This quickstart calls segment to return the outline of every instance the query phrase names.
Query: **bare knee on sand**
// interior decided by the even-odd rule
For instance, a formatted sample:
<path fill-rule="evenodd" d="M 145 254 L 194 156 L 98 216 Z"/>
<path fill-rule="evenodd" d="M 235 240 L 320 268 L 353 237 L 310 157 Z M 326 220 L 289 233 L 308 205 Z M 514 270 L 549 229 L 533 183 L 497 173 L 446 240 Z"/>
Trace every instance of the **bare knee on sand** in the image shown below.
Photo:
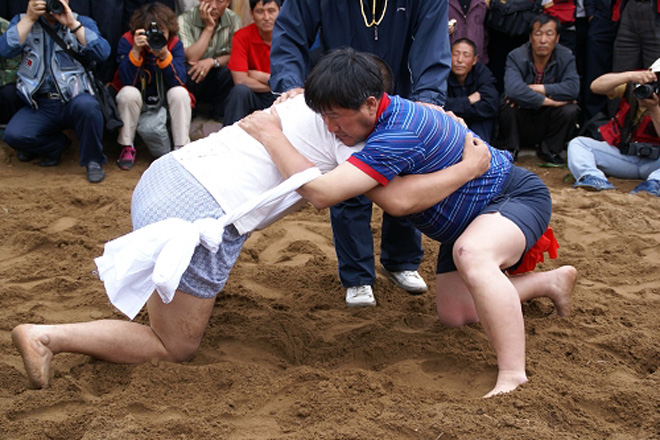
<path fill-rule="evenodd" d="M 571 298 L 577 279 L 578 274 L 577 270 L 572 266 L 566 265 L 568 266 L 563 266 L 551 272 L 555 277 L 550 297 L 554 303 L 558 315 L 562 317 L 566 317 L 570 315 L 571 309 Z"/>
<path fill-rule="evenodd" d="M 51 350 L 46 346 L 50 341 L 48 336 L 37 331 L 38 326 L 27 324 L 23 324 L 18 326 L 12 330 L 12 341 L 19 351 L 22 357 L 25 370 L 29 380 L 29 387 L 35 389 L 39 389 L 48 387 L 50 376 L 50 365 L 53 355 Z"/>

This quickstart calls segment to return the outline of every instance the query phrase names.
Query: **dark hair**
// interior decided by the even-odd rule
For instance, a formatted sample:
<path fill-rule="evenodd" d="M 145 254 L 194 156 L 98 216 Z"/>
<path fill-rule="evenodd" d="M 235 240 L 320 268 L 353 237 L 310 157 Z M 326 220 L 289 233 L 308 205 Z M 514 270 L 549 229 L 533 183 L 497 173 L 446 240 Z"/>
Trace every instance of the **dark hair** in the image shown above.
<path fill-rule="evenodd" d="M 451 49 L 453 50 L 454 46 L 455 46 L 460 43 L 464 43 L 467 44 L 472 47 L 474 55 L 478 55 L 478 52 L 476 44 L 470 39 L 468 38 L 461 38 L 457 40 L 451 45 Z"/>
<path fill-rule="evenodd" d="M 177 18 L 173 10 L 164 4 L 157 2 L 153 3 L 148 3 L 135 10 L 130 19 L 129 23 L 130 29 L 132 33 L 139 29 L 148 29 L 152 22 L 156 22 L 159 28 L 167 28 L 169 33 L 169 39 L 176 35 L 179 29 Z"/>
<path fill-rule="evenodd" d="M 261 1 L 264 6 L 267 4 L 272 2 L 277 4 L 278 8 L 282 7 L 281 6 L 281 0 L 249 0 L 250 10 L 253 11 L 257 4 Z"/>
<path fill-rule="evenodd" d="M 529 35 L 533 35 L 532 34 L 534 30 L 534 25 L 538 22 L 540 27 L 550 22 L 554 22 L 556 26 L 557 33 L 559 33 L 561 24 L 557 18 L 547 14 L 540 14 L 535 17 L 530 24 L 529 31 Z"/>
<path fill-rule="evenodd" d="M 381 58 L 374 54 L 364 53 L 369 57 L 378 65 L 382 78 L 384 91 L 389 94 L 394 94 L 394 83 L 393 72 L 389 65 Z"/>
<path fill-rule="evenodd" d="M 320 59 L 307 78 L 304 86 L 306 103 L 314 112 L 321 113 L 336 108 L 358 110 L 371 95 L 380 99 L 384 91 L 384 84 L 382 75 L 377 63 L 367 54 L 358 52 L 351 48 L 342 48 L 330 52 Z"/>

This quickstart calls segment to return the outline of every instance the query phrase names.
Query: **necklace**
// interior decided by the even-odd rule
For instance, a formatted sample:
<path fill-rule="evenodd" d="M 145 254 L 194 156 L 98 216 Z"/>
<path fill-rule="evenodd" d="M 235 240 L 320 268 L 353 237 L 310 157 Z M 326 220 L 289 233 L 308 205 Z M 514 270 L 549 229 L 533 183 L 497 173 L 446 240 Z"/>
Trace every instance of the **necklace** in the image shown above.
<path fill-rule="evenodd" d="M 388 4 L 388 0 L 386 0 L 381 14 L 378 20 L 376 20 L 376 0 L 372 0 L 372 19 L 370 23 L 368 20 L 364 8 L 364 1 L 360 0 L 361 12 L 364 22 L 364 23 L 367 28 L 374 27 L 374 40 L 378 41 L 378 27 L 383 20 L 386 13 Z"/>

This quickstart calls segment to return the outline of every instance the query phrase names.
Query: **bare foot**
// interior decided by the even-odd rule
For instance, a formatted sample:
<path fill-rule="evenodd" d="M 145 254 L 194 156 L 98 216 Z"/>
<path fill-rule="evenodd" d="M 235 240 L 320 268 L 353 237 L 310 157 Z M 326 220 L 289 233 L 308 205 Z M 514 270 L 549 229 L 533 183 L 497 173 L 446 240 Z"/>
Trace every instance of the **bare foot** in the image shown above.
<path fill-rule="evenodd" d="M 50 376 L 50 364 L 54 353 L 47 346 L 51 339 L 45 334 L 40 335 L 38 331 L 38 326 L 27 324 L 16 326 L 12 331 L 12 341 L 19 351 L 22 357 L 24 366 L 30 383 L 30 388 L 39 389 L 48 387 Z"/>
<path fill-rule="evenodd" d="M 571 309 L 571 296 L 577 279 L 578 273 L 576 269 L 573 266 L 567 265 L 554 270 L 548 273 L 554 275 L 554 283 L 550 287 L 549 297 L 553 301 L 558 315 L 562 317 L 566 317 L 570 315 Z"/>
<path fill-rule="evenodd" d="M 498 395 L 508 393 L 514 390 L 519 386 L 527 382 L 528 380 L 524 371 L 523 372 L 513 371 L 499 371 L 496 386 L 488 393 L 482 397 L 489 398 Z"/>

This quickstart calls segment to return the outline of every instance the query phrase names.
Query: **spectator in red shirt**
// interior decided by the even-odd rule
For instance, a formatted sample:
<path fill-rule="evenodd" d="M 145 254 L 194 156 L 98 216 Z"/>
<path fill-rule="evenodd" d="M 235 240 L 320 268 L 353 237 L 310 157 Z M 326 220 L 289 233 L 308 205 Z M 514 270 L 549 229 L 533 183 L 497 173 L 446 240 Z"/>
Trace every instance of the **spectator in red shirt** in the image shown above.
<path fill-rule="evenodd" d="M 275 98 L 268 83 L 270 76 L 270 52 L 274 23 L 279 13 L 281 0 L 250 0 L 250 7 L 253 23 L 241 29 L 234 34 L 230 59 L 228 66 L 235 84 L 226 99 L 225 108 L 224 125 L 230 125 L 256 110 L 264 109 L 272 104 Z"/>

